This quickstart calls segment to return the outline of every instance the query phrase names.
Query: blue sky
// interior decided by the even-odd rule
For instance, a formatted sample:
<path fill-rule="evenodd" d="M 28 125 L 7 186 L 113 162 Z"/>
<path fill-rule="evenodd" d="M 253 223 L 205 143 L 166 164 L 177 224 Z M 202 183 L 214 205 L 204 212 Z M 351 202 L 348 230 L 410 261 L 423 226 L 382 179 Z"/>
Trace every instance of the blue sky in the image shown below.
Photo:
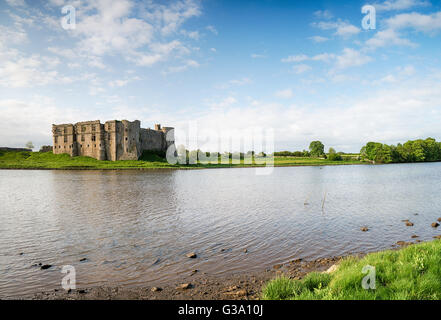
<path fill-rule="evenodd" d="M 363 144 L 371 140 L 392 143 L 430 136 L 441 140 L 441 6 L 438 1 L 418 0 L 338 1 L 217 1 L 213 0 L 149 1 L 63 1 L 0 0 L 0 146 L 22 146 L 30 139 L 37 146 L 51 143 L 51 124 L 98 119 L 103 121 L 114 119 L 141 120 L 143 127 L 153 127 L 154 123 L 185 129 L 190 123 L 197 124 L 199 134 L 203 136 L 210 130 L 226 132 L 252 127 L 274 128 L 276 150 L 299 150 L 307 148 L 310 141 L 320 139 L 328 147 L 343 151 L 358 151 Z M 363 30 L 361 22 L 364 16 L 360 9 L 367 4 L 376 7 L 376 30 Z M 68 30 L 61 28 L 62 7 L 71 4 L 76 12 L 76 29 Z"/>

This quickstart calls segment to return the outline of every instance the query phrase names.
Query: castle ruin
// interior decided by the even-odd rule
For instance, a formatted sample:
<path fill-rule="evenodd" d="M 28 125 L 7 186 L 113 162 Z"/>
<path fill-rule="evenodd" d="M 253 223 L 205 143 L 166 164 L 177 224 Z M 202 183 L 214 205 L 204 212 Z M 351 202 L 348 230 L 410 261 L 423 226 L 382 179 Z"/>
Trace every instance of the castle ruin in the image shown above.
<path fill-rule="evenodd" d="M 100 160 L 136 160 L 142 155 L 143 151 L 151 151 L 165 153 L 170 145 L 174 144 L 174 130 L 170 127 L 163 127 L 159 124 L 156 124 L 154 130 L 149 128 L 145 129 L 140 127 L 140 121 L 136 120 L 132 122 L 125 120 L 120 121 L 116 120 L 106 121 L 103 125 L 98 120 L 94 121 L 79 122 L 74 124 L 66 124 L 52 125 L 53 141 L 53 154 L 60 154 L 66 153 L 72 156 L 88 156 Z"/>

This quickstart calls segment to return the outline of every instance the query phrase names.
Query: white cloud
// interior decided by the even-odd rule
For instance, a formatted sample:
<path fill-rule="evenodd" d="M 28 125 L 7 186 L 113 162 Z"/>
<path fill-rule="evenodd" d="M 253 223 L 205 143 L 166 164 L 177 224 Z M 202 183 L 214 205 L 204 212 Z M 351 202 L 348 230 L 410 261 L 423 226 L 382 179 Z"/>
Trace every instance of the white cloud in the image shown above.
<path fill-rule="evenodd" d="M 183 23 L 193 17 L 198 17 L 201 13 L 200 5 L 198 1 L 190 0 L 184 0 L 180 1 L 176 1 L 168 4 L 162 4 L 150 2 L 146 2 L 145 7 L 142 15 L 163 34 L 168 35 L 177 32 Z"/>
<path fill-rule="evenodd" d="M 189 68 L 195 68 L 200 66 L 198 62 L 193 60 L 187 60 L 184 64 L 177 66 L 171 66 L 166 69 L 166 70 L 162 73 L 166 75 L 168 74 L 186 71 Z"/>
<path fill-rule="evenodd" d="M 235 97 L 229 96 L 218 102 L 214 102 L 210 103 L 209 104 L 211 108 L 217 110 L 217 109 L 221 109 L 229 107 L 237 103 L 237 101 Z"/>
<path fill-rule="evenodd" d="M 319 61 L 328 62 L 335 58 L 335 54 L 325 53 L 321 53 L 323 54 L 318 54 L 312 57 L 311 56 L 311 60 L 315 61 Z"/>
<path fill-rule="evenodd" d="M 23 43 L 27 41 L 28 40 L 27 33 L 21 28 L 15 28 L 7 27 L 3 25 L 0 25 L 0 50 L 2 46 L 11 45 L 9 44 L 15 45 Z"/>
<path fill-rule="evenodd" d="M 283 58 L 281 61 L 285 63 L 296 62 L 301 62 L 309 59 L 309 57 L 308 56 L 304 54 L 302 54 L 298 55 L 288 56 L 287 58 Z"/>
<path fill-rule="evenodd" d="M 150 45 L 150 53 L 132 52 L 133 56 L 127 59 L 134 62 L 140 66 L 150 66 L 154 64 L 167 59 L 173 54 L 180 55 L 184 55 L 190 53 L 189 49 L 184 46 L 181 42 L 177 40 L 172 41 L 167 43 L 155 43 Z"/>
<path fill-rule="evenodd" d="M 233 87 L 238 87 L 246 85 L 252 83 L 252 81 L 251 79 L 247 77 L 242 77 L 244 78 L 233 79 L 228 81 L 228 82 L 216 85 L 215 88 L 220 89 L 227 89 Z"/>
<path fill-rule="evenodd" d="M 109 86 L 112 87 L 121 87 L 125 86 L 129 83 L 129 79 L 115 79 L 117 80 L 113 80 L 109 82 Z"/>
<path fill-rule="evenodd" d="M 300 65 L 295 65 L 293 66 L 293 70 L 296 74 L 300 74 L 305 72 L 311 70 L 311 67 L 309 65 L 303 64 L 298 64 Z"/>
<path fill-rule="evenodd" d="M 182 30 L 181 33 L 191 39 L 195 40 L 199 40 L 200 36 L 199 32 L 197 31 L 190 31 Z"/>
<path fill-rule="evenodd" d="M 334 59 L 335 59 L 336 55 L 331 53 L 321 53 L 323 54 L 318 54 L 310 57 L 304 54 L 289 56 L 287 58 L 283 58 L 281 61 L 285 63 L 294 62 L 312 61 L 316 61 L 329 62 Z"/>
<path fill-rule="evenodd" d="M 89 66 L 105 69 L 106 67 L 101 58 L 105 56 L 112 56 L 119 55 L 123 58 L 140 66 L 151 66 L 159 62 L 165 61 L 172 57 L 178 59 L 184 54 L 188 54 L 192 51 L 182 41 L 177 39 L 178 35 L 195 40 L 199 39 L 200 35 L 198 30 L 187 31 L 181 27 L 190 18 L 199 16 L 201 13 L 199 0 L 180 0 L 166 4 L 149 1 L 145 2 L 138 2 L 130 0 L 120 0 L 109 5 L 109 1 L 87 1 L 74 3 L 77 10 L 77 19 L 76 28 L 63 33 L 78 38 L 76 46 L 71 48 L 62 48 L 73 52 L 61 52 L 57 54 L 68 56 L 72 59 L 78 57 L 86 61 Z M 59 26 L 53 26 L 60 30 L 59 21 L 54 21 Z M 63 3 L 53 3 L 54 6 L 59 6 Z"/>
<path fill-rule="evenodd" d="M 336 30 L 335 34 L 339 36 L 346 37 L 358 34 L 361 31 L 360 28 L 353 26 L 355 25 L 345 24 L 341 24 L 343 25 L 338 26 Z"/>
<path fill-rule="evenodd" d="M 441 11 L 435 13 L 426 15 L 414 12 L 412 13 L 399 14 L 387 20 L 386 23 L 390 28 L 394 29 L 398 29 L 413 28 L 419 31 L 428 32 L 437 31 L 441 29 Z"/>
<path fill-rule="evenodd" d="M 97 115 L 91 114 L 91 110 L 83 110 L 80 112 L 74 109 L 62 107 L 56 104 L 54 100 L 50 98 L 42 96 L 34 96 L 29 101 L 21 99 L 6 99 L 0 100 L 0 120 L 3 124 L 0 127 L 0 145 L 4 146 L 23 147 L 26 142 L 31 140 L 37 148 L 44 144 L 52 145 L 51 132 L 51 127 L 52 123 L 65 123 L 68 118 L 71 122 L 81 121 L 85 119 L 96 119 Z"/>
<path fill-rule="evenodd" d="M 24 6 L 26 5 L 24 0 L 7 0 L 5 1 L 9 4 L 7 5 L 14 6 Z"/>
<path fill-rule="evenodd" d="M 276 97 L 285 99 L 292 98 L 293 94 L 292 89 L 284 89 L 286 90 L 281 90 L 276 92 L 275 95 Z"/>
<path fill-rule="evenodd" d="M 320 36 L 313 36 L 309 38 L 311 40 L 317 43 L 320 43 L 325 42 L 329 40 L 329 38 Z"/>
<path fill-rule="evenodd" d="M 379 11 L 405 10 L 408 9 L 415 7 L 422 7 L 429 6 L 431 5 L 429 1 L 421 0 L 388 0 L 381 3 L 377 3 L 373 6 Z"/>
<path fill-rule="evenodd" d="M 238 79 L 234 79 L 229 81 L 229 83 L 230 85 L 239 86 L 245 85 L 251 83 L 251 79 L 247 77 L 243 77 L 245 78 Z"/>
<path fill-rule="evenodd" d="M 347 22 L 341 21 L 343 20 L 339 20 L 335 22 L 322 21 L 317 23 L 313 23 L 312 25 L 317 27 L 323 30 L 333 30 L 334 28 L 335 32 L 334 35 L 341 36 L 339 37 L 347 38 L 357 34 L 361 32 L 361 29 Z"/>
<path fill-rule="evenodd" d="M 417 84 L 413 83 L 397 85 L 392 89 L 372 91 L 368 96 L 354 96 L 339 103 L 329 102 L 318 103 L 312 106 L 292 105 L 285 105 L 277 103 L 255 103 L 247 105 L 242 103 L 224 104 L 222 109 L 209 110 L 204 114 L 196 116 L 192 115 L 191 120 L 197 121 L 198 128 L 201 138 L 205 138 L 203 132 L 213 130 L 218 133 L 223 132 L 233 132 L 246 128 L 271 128 L 275 130 L 276 144 L 276 150 L 281 144 L 301 148 L 306 148 L 309 142 L 317 139 L 323 141 L 326 146 L 332 146 L 345 151 L 358 151 L 362 145 L 369 141 L 379 141 L 389 143 L 405 142 L 409 139 L 432 137 L 440 139 L 439 124 L 441 120 L 441 112 L 439 108 L 441 101 L 441 93 L 432 82 Z M 179 119 L 176 127 L 180 127 L 187 119 Z"/>
<path fill-rule="evenodd" d="M 153 26 L 142 20 L 135 18 L 129 18 L 133 5 L 129 0 L 121 0 L 110 5 L 105 1 L 89 3 L 87 7 L 81 8 L 86 13 L 82 16 L 79 15 L 76 25 L 76 29 L 72 30 L 74 35 L 80 37 L 80 41 L 78 45 L 78 50 L 96 55 L 102 55 L 122 51 L 129 52 L 150 43 L 153 37 Z"/>
<path fill-rule="evenodd" d="M 254 53 L 250 55 L 252 57 L 250 58 L 257 59 L 262 58 L 266 58 L 266 55 L 262 54 L 256 54 Z"/>
<path fill-rule="evenodd" d="M 22 56 L 15 57 L 5 61 L 0 61 L 0 86 L 10 87 L 14 88 L 19 87 L 41 86 L 50 83 L 56 83 L 58 72 L 52 69 L 57 65 L 56 61 L 51 61 L 51 59 L 46 57 L 42 57 L 38 55 L 33 55 L 28 57 Z"/>
<path fill-rule="evenodd" d="M 317 18 L 324 19 L 329 19 L 333 18 L 333 14 L 328 10 L 318 10 L 313 13 Z"/>
<path fill-rule="evenodd" d="M 387 29 L 382 31 L 378 31 L 373 37 L 365 42 L 366 46 L 371 49 L 373 49 L 381 47 L 394 45 L 399 46 L 404 46 L 415 47 L 416 45 L 409 40 L 404 38 L 401 38 L 399 33 L 392 29 Z"/>
<path fill-rule="evenodd" d="M 345 69 L 351 67 L 360 66 L 372 61 L 372 58 L 364 54 L 359 51 L 349 48 L 345 48 L 340 56 L 336 56 L 336 59 L 335 68 L 341 70 L 341 69 Z"/>
<path fill-rule="evenodd" d="M 214 34 L 217 35 L 218 35 L 218 33 L 217 29 L 213 26 L 210 25 L 205 28 Z"/>

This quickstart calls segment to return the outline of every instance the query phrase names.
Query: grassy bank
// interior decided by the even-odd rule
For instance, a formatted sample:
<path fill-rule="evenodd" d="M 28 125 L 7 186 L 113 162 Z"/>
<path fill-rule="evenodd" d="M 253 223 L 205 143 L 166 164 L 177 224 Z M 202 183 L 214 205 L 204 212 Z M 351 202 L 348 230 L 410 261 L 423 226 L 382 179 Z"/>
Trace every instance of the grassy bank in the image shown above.
<path fill-rule="evenodd" d="M 263 298 L 271 300 L 284 300 L 288 299 L 301 300 L 324 300 L 363 299 L 392 300 L 441 299 L 441 239 L 430 242 L 410 246 L 399 250 L 391 250 L 368 254 L 363 259 L 347 258 L 340 263 L 338 269 L 330 274 L 312 272 L 301 280 L 291 280 L 283 277 L 270 281 L 263 289 Z M 376 270 L 376 289 L 363 289 L 362 280 L 367 274 L 362 274 L 362 268 L 367 265 L 374 266 Z"/>
<path fill-rule="evenodd" d="M 39 152 L 26 152 L 0 151 L 0 169 L 144 169 L 167 168 L 181 169 L 196 168 L 211 168 L 234 167 L 248 167 L 259 166 L 259 164 L 245 164 L 243 160 L 238 164 L 212 164 L 202 163 L 190 165 L 171 165 L 164 159 L 154 154 L 146 154 L 139 160 L 134 161 L 130 160 L 118 161 L 99 161 L 89 157 L 79 156 L 81 157 L 71 157 L 66 154 L 55 155 L 50 152 L 43 153 Z M 353 160 L 343 161 L 331 161 L 323 159 L 313 158 L 285 157 L 275 157 L 274 162 L 275 166 L 326 165 L 360 164 L 360 161 Z"/>

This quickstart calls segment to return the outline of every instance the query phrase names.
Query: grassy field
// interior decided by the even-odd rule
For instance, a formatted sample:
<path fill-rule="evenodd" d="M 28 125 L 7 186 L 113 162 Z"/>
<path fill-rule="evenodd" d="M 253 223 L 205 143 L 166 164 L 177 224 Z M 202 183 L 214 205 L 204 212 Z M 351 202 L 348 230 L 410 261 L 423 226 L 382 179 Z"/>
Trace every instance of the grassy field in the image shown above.
<path fill-rule="evenodd" d="M 345 300 L 349 299 L 360 300 L 441 300 L 441 239 L 430 242 L 414 245 L 398 250 L 392 250 L 369 254 L 362 259 L 350 258 L 344 259 L 339 265 L 338 269 L 331 274 L 314 272 L 309 274 L 301 280 L 292 280 L 282 277 L 271 281 L 264 287 L 262 297 L 269 300 Z M 367 274 L 362 274 L 362 268 L 367 265 L 374 266 L 376 270 L 376 289 L 363 289 L 362 280 Z"/>
<path fill-rule="evenodd" d="M 202 163 L 190 165 L 171 165 L 165 159 L 153 154 L 144 154 L 140 160 L 108 161 L 99 161 L 89 157 L 79 156 L 81 157 L 71 157 L 66 154 L 55 155 L 50 152 L 43 153 L 37 152 L 30 152 L 0 151 L 0 169 L 147 169 L 170 168 L 179 169 L 202 168 L 242 167 L 262 166 L 253 162 L 253 164 L 245 164 L 243 160 L 238 164 L 212 164 Z M 275 157 L 274 162 L 274 166 L 327 165 L 360 164 L 358 160 L 331 161 L 323 159 L 313 158 L 283 157 Z"/>

